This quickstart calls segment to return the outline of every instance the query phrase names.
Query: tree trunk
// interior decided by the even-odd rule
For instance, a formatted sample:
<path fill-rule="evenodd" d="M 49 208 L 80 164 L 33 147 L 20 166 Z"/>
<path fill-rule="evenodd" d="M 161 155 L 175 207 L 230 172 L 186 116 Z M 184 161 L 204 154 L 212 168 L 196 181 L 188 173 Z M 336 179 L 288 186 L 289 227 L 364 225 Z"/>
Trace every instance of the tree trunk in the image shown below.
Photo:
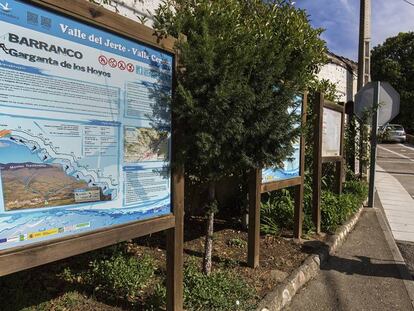
<path fill-rule="evenodd" d="M 212 252 L 213 244 L 214 222 L 214 211 L 211 207 L 211 205 L 215 200 L 215 183 L 211 182 L 209 186 L 208 202 L 209 206 L 207 213 L 208 218 L 207 219 L 206 233 L 205 244 L 205 249 L 203 261 L 203 271 L 206 275 L 210 275 L 212 267 Z"/>

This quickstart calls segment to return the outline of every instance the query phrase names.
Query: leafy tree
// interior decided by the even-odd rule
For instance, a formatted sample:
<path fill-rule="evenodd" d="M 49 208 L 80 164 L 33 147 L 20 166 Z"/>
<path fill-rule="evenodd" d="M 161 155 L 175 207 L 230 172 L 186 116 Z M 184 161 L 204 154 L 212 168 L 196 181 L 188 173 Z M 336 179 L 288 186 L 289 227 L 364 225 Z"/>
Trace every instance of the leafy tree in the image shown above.
<path fill-rule="evenodd" d="M 414 132 L 414 49 L 414 32 L 400 33 L 397 36 L 389 38 L 381 45 L 379 45 L 373 49 L 371 61 L 372 71 L 372 79 L 376 81 L 384 81 L 388 82 L 400 93 L 401 99 L 401 107 L 399 116 L 397 118 L 397 122 L 401 122 L 409 132 Z"/>
<path fill-rule="evenodd" d="M 185 165 L 187 177 L 195 183 L 209 183 L 209 194 L 206 209 L 208 219 L 203 270 L 209 275 L 211 268 L 212 240 L 214 217 L 217 207 L 215 196 L 215 183 L 225 176 L 241 175 L 254 169 L 278 164 L 293 152 L 291 142 L 299 136 L 299 130 L 292 127 L 298 117 L 287 112 L 294 104 L 292 99 L 295 94 L 304 90 L 324 58 L 325 44 L 319 37 L 321 30 L 312 28 L 305 12 L 294 7 L 288 1 L 234 0 L 167 0 L 157 11 L 154 25 L 159 35 L 186 36 L 186 40 L 179 40 L 176 46 L 180 60 L 173 110 L 183 136 L 180 140 L 180 159 Z"/>

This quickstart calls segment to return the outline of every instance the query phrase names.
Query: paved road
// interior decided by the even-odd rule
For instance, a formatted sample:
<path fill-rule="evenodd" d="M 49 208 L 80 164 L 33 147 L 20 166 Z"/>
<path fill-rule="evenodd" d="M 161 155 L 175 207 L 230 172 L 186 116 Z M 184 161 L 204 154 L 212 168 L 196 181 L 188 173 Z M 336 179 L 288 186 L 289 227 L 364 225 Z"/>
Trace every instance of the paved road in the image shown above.
<path fill-rule="evenodd" d="M 414 178 L 414 146 L 406 144 L 383 144 L 378 147 L 377 170 L 377 189 L 381 196 L 381 190 L 383 193 L 382 198 L 384 209 L 394 237 L 412 275 L 414 275 Z M 390 193 L 386 188 L 393 188 Z"/>
<path fill-rule="evenodd" d="M 378 153 L 377 164 L 387 172 L 397 179 L 409 194 L 414 198 L 414 146 L 407 144 L 381 144 L 378 148 Z"/>

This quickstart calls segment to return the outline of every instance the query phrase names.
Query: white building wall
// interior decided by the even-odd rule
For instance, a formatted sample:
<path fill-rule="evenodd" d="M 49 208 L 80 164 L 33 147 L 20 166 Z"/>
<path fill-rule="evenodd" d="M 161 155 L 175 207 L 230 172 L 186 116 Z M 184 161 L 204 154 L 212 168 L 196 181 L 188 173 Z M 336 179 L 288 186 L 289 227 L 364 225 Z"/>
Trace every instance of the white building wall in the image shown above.
<path fill-rule="evenodd" d="M 142 19 L 145 18 L 145 25 L 151 27 L 153 24 L 153 20 L 152 15 L 154 14 L 155 10 L 162 2 L 162 0 L 111 0 L 105 5 L 103 0 L 93 0 L 94 3 L 99 4 L 110 10 L 130 19 L 137 22 L 141 22 Z"/>
<path fill-rule="evenodd" d="M 322 67 L 318 75 L 318 78 L 328 80 L 336 85 L 340 98 L 338 100 L 345 103 L 349 101 L 353 101 L 357 86 L 357 76 L 356 72 L 352 73 L 347 69 L 337 64 L 333 63 L 329 63 Z"/>

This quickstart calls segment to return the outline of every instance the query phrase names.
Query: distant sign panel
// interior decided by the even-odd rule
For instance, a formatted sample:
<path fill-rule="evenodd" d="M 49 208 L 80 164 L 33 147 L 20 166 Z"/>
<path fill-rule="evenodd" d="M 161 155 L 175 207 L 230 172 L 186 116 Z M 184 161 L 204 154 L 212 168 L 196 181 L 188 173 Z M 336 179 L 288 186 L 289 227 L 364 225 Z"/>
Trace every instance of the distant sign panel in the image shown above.
<path fill-rule="evenodd" d="M 341 156 L 341 141 L 342 135 L 341 131 L 342 127 L 342 113 L 325 107 L 323 109 L 323 121 L 322 144 L 322 157 L 326 157 Z"/>
<path fill-rule="evenodd" d="M 170 135 L 170 119 L 164 120 L 157 119 L 157 124 L 162 123 L 158 129 L 152 127 L 158 105 L 169 105 L 172 83 L 173 56 L 119 36 L 19 1 L 9 0 L 7 7 L 0 12 L 0 230 L 0 250 L 132 222 L 170 213 L 169 141 Z"/>
<path fill-rule="evenodd" d="M 284 160 L 280 167 L 266 168 L 262 170 L 262 183 L 267 183 L 284 180 L 300 176 L 300 156 L 301 152 L 300 147 L 300 137 L 293 142 L 294 153 L 290 157 Z M 302 107 L 303 101 L 302 97 L 298 96 L 295 99 L 295 107 L 289 111 L 289 112 L 297 115 L 299 122 L 294 127 L 300 127 L 300 118 L 302 111 Z"/>

